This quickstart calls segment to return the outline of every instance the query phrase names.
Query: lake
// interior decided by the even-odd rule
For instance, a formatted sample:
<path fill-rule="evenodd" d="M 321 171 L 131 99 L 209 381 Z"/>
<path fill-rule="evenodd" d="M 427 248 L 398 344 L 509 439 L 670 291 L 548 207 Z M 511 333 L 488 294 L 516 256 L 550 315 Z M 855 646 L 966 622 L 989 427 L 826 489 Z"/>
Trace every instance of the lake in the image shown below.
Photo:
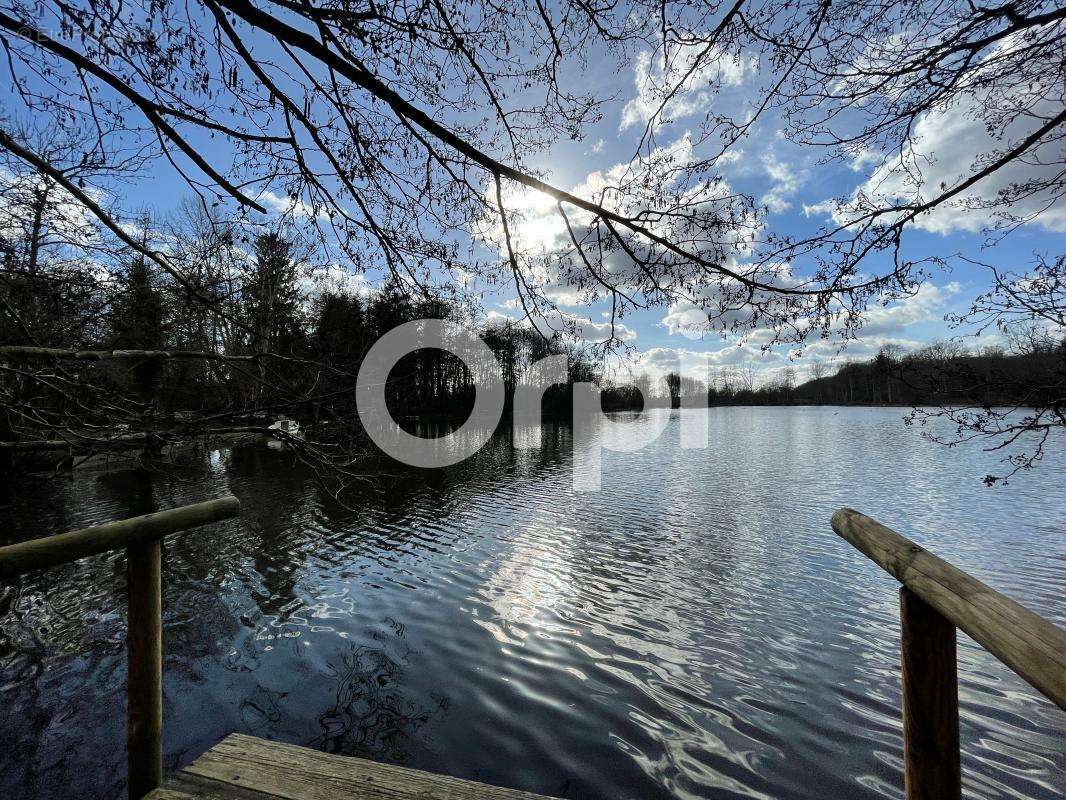
<path fill-rule="evenodd" d="M 1053 438 L 1043 465 L 1002 487 L 986 488 L 980 478 L 997 470 L 998 455 L 930 444 L 900 422 L 907 410 L 821 407 L 651 411 L 671 416 L 660 440 L 638 452 L 604 454 L 602 492 L 574 493 L 570 427 L 547 424 L 539 448 L 515 450 L 507 433 L 497 434 L 475 457 L 431 473 L 384 464 L 373 469 L 375 486 L 355 489 L 339 505 L 287 453 L 260 448 L 209 451 L 167 474 L 79 473 L 73 478 L 31 479 L 0 489 L 0 539 L 5 543 L 234 493 L 243 503 L 242 519 L 167 538 L 164 557 L 165 759 L 167 769 L 180 768 L 233 730 L 570 799 L 903 797 L 897 583 L 830 530 L 829 515 L 845 504 L 867 513 L 1061 625 L 1066 617 L 1066 437 Z M 115 554 L 66 565 L 0 589 L 0 797 L 115 797 L 124 786 L 125 577 L 123 557 Z M 1049 798 L 1066 792 L 1066 716 L 968 638 L 959 637 L 963 788 L 967 797 Z M 709 414 L 710 447 L 702 450 L 679 447 L 679 413 Z"/>

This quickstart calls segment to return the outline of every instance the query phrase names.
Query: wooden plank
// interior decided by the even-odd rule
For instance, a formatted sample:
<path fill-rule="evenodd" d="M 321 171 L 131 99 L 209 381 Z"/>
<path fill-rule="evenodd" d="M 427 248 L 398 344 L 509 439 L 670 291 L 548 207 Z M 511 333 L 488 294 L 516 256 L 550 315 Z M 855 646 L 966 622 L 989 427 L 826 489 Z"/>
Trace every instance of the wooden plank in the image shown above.
<path fill-rule="evenodd" d="M 958 800 L 961 796 L 961 782 L 957 688 L 956 629 L 950 622 L 905 586 L 900 588 L 901 638 L 901 665 L 903 708 L 905 791 L 907 800 Z"/>
<path fill-rule="evenodd" d="M 177 788 L 166 786 L 154 790 L 145 796 L 144 800 L 203 800 L 204 795 L 198 794 L 193 794 Z"/>
<path fill-rule="evenodd" d="M 9 578 L 76 560 L 85 557 L 158 539 L 168 534 L 197 527 L 236 516 L 240 513 L 240 502 L 234 497 L 227 497 L 57 535 L 30 540 L 0 548 L 0 578 Z"/>
<path fill-rule="evenodd" d="M 1066 632 L 1023 606 L 925 550 L 915 543 L 857 511 L 845 508 L 838 511 L 832 516 L 832 525 L 835 532 L 892 575 L 961 630 L 987 649 L 1024 679 L 1061 708 L 1066 709 Z"/>
<path fill-rule="evenodd" d="M 284 800 L 273 795 L 237 787 L 231 784 L 182 772 L 178 772 L 168 777 L 163 787 L 146 796 L 146 800 Z"/>
<path fill-rule="evenodd" d="M 232 734 L 187 767 L 183 773 L 272 798 L 287 800 L 451 800 L 545 800 L 544 796 L 356 758 L 332 755 L 302 747 L 264 740 L 241 734 Z"/>
<path fill-rule="evenodd" d="M 128 617 L 127 648 L 128 667 L 127 692 L 127 731 L 128 795 L 131 800 L 139 800 L 162 783 L 162 726 L 163 722 L 162 673 L 161 540 L 154 540 L 133 545 L 127 549 Z"/>

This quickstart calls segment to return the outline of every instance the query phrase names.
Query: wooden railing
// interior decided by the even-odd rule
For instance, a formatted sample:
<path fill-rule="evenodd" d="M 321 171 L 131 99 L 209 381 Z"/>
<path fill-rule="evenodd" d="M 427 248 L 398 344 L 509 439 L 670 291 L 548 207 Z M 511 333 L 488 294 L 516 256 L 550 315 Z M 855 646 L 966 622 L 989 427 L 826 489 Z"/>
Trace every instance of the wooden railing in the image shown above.
<path fill-rule="evenodd" d="M 236 516 L 240 510 L 239 500 L 228 497 L 57 535 L 0 547 L 0 579 L 6 579 L 120 548 L 126 548 L 128 596 L 127 670 L 128 727 L 127 731 L 128 793 L 130 800 L 138 800 L 162 784 L 162 646 L 161 539 L 168 534 L 187 530 Z"/>
<path fill-rule="evenodd" d="M 942 800 L 961 797 L 956 649 L 956 628 L 966 633 L 1058 706 L 1066 711 L 1066 631 L 920 547 L 915 543 L 857 511 L 845 507 L 832 516 L 833 530 L 903 584 L 900 590 L 902 703 L 904 742 L 905 793 L 908 800 Z"/>

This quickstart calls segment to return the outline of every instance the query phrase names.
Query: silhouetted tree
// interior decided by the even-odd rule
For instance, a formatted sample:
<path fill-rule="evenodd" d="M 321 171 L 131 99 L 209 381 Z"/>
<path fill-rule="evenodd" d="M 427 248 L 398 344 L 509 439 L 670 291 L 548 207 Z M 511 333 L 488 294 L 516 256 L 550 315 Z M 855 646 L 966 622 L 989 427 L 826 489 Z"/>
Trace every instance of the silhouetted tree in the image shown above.
<path fill-rule="evenodd" d="M 305 299 L 299 288 L 299 263 L 293 242 L 277 232 L 267 232 L 257 236 L 253 243 L 254 260 L 247 271 L 241 293 L 243 317 L 250 332 L 249 346 L 254 353 L 284 352 L 293 354 L 302 344 L 302 305 Z"/>
<path fill-rule="evenodd" d="M 108 349 L 125 350 L 163 350 L 166 346 L 163 299 L 159 290 L 153 286 L 153 276 L 145 258 L 138 253 L 119 280 L 119 289 L 108 313 L 109 335 L 105 343 Z M 135 386 L 142 401 L 147 405 L 152 402 L 162 374 L 161 362 L 155 358 L 139 360 L 134 364 L 132 370 Z"/>

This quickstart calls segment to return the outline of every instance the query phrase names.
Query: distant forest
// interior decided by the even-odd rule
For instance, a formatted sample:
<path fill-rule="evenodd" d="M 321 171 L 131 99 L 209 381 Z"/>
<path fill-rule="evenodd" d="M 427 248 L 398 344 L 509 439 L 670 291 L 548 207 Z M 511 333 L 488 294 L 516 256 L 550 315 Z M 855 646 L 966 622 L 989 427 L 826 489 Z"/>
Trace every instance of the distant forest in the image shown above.
<path fill-rule="evenodd" d="M 326 405 L 332 417 L 354 416 L 354 385 L 362 360 L 374 341 L 408 320 L 439 317 L 471 326 L 476 309 L 456 296 L 414 295 L 393 281 L 373 291 L 354 292 L 337 285 L 314 284 L 295 241 L 275 231 L 253 237 L 250 257 L 219 264 L 204 259 L 196 292 L 210 300 L 216 313 L 210 313 L 167 275 L 159 275 L 142 256 L 94 280 L 71 280 L 60 263 L 9 269 L 0 287 L 0 302 L 16 313 L 0 316 L 0 342 L 10 362 L 3 380 L 9 414 L 0 415 L 0 441 L 26 438 L 27 427 L 36 428 L 44 439 L 76 420 L 78 428 L 106 427 L 120 420 L 137 430 L 189 414 L 212 414 L 216 422 L 280 410 L 319 420 Z M 679 405 L 681 393 L 706 391 L 709 405 L 772 404 L 1002 405 L 1047 403 L 1062 384 L 1066 343 L 1045 336 L 1016 341 L 1010 351 L 990 347 L 974 354 L 955 341 L 935 343 L 910 354 L 889 346 L 867 362 L 848 361 L 831 373 L 822 362 L 810 367 L 810 381 L 798 381 L 799 369 L 786 368 L 777 380 L 762 385 L 755 368 L 717 368 L 703 383 L 671 372 L 662 382 L 640 374 L 630 383 L 605 378 L 600 360 L 560 332 L 547 338 L 526 324 L 497 320 L 477 330 L 501 365 L 508 399 L 530 364 L 549 355 L 565 354 L 569 365 L 568 385 L 554 387 L 545 395 L 545 414 L 569 414 L 573 382 L 590 380 L 601 385 L 604 410 L 640 409 L 643 395 L 654 405 Z M 390 374 L 386 397 L 395 417 L 467 413 L 474 399 L 473 378 L 461 361 L 444 351 L 426 349 L 407 356 Z M 40 374 L 17 366 L 20 345 L 39 362 L 41 347 L 84 351 L 73 365 Z M 79 398 L 63 390 L 73 371 L 106 398 L 95 415 L 84 415 Z M 110 358 L 115 351 L 152 351 L 142 357 Z M 33 405 L 33 419 L 18 411 Z"/>
<path fill-rule="evenodd" d="M 312 269 L 297 236 L 288 231 L 260 230 L 240 248 L 236 234 L 189 209 L 166 233 L 171 247 L 188 266 L 183 284 L 140 255 L 118 254 L 108 268 L 89 271 L 57 249 L 24 247 L 27 240 L 8 242 L 0 278 L 0 406 L 0 469 L 18 469 L 23 464 L 76 462 L 102 452 L 122 452 L 136 460 L 155 459 L 163 447 L 204 436 L 279 436 L 267 427 L 283 414 L 304 422 L 304 437 L 290 442 L 297 456 L 324 474 L 351 476 L 368 443 L 357 418 L 355 383 L 366 353 L 381 336 L 403 323 L 424 318 L 447 319 L 475 329 L 500 362 L 508 405 L 518 382 L 534 362 L 559 353 L 568 359 L 567 382 L 546 391 L 542 408 L 546 416 L 569 416 L 574 382 L 598 383 L 605 412 L 682 405 L 682 396 L 706 398 L 709 405 L 866 404 L 933 406 L 964 429 L 1013 441 L 1019 429 L 1038 433 L 1037 447 L 1019 462 L 1025 469 L 1038 457 L 1049 430 L 1062 422 L 1062 386 L 1066 384 L 1066 344 L 1045 328 L 1022 325 L 1002 328 L 1011 337 L 1011 348 L 971 352 L 955 341 L 935 343 L 910 354 L 889 346 L 867 362 L 848 361 L 831 373 L 825 363 L 813 363 L 804 383 L 796 366 L 777 371 L 768 384 L 754 367 L 714 367 L 704 380 L 669 372 L 662 380 L 605 369 L 602 343 L 583 342 L 566 330 L 542 332 L 523 322 L 499 317 L 481 322 L 476 302 L 460 293 L 415 291 L 393 278 L 375 289 L 333 272 Z M 391 370 L 386 387 L 387 404 L 396 419 L 466 416 L 475 398 L 473 375 L 458 358 L 440 349 L 421 349 L 405 357 Z M 997 412 L 964 410 L 1003 406 L 1036 407 L 1021 426 Z"/>
<path fill-rule="evenodd" d="M 897 346 L 884 347 L 875 358 L 864 361 L 848 361 L 832 370 L 821 364 L 811 367 L 811 379 L 801 383 L 794 383 L 794 371 L 785 370 L 785 378 L 760 387 L 745 386 L 745 380 L 718 380 L 709 387 L 710 405 L 753 404 L 899 405 L 1038 406 L 1059 402 L 1066 371 L 1066 340 L 1039 336 L 1015 342 L 1012 348 L 986 347 L 974 352 L 957 340 L 935 342 L 908 354 Z"/>

